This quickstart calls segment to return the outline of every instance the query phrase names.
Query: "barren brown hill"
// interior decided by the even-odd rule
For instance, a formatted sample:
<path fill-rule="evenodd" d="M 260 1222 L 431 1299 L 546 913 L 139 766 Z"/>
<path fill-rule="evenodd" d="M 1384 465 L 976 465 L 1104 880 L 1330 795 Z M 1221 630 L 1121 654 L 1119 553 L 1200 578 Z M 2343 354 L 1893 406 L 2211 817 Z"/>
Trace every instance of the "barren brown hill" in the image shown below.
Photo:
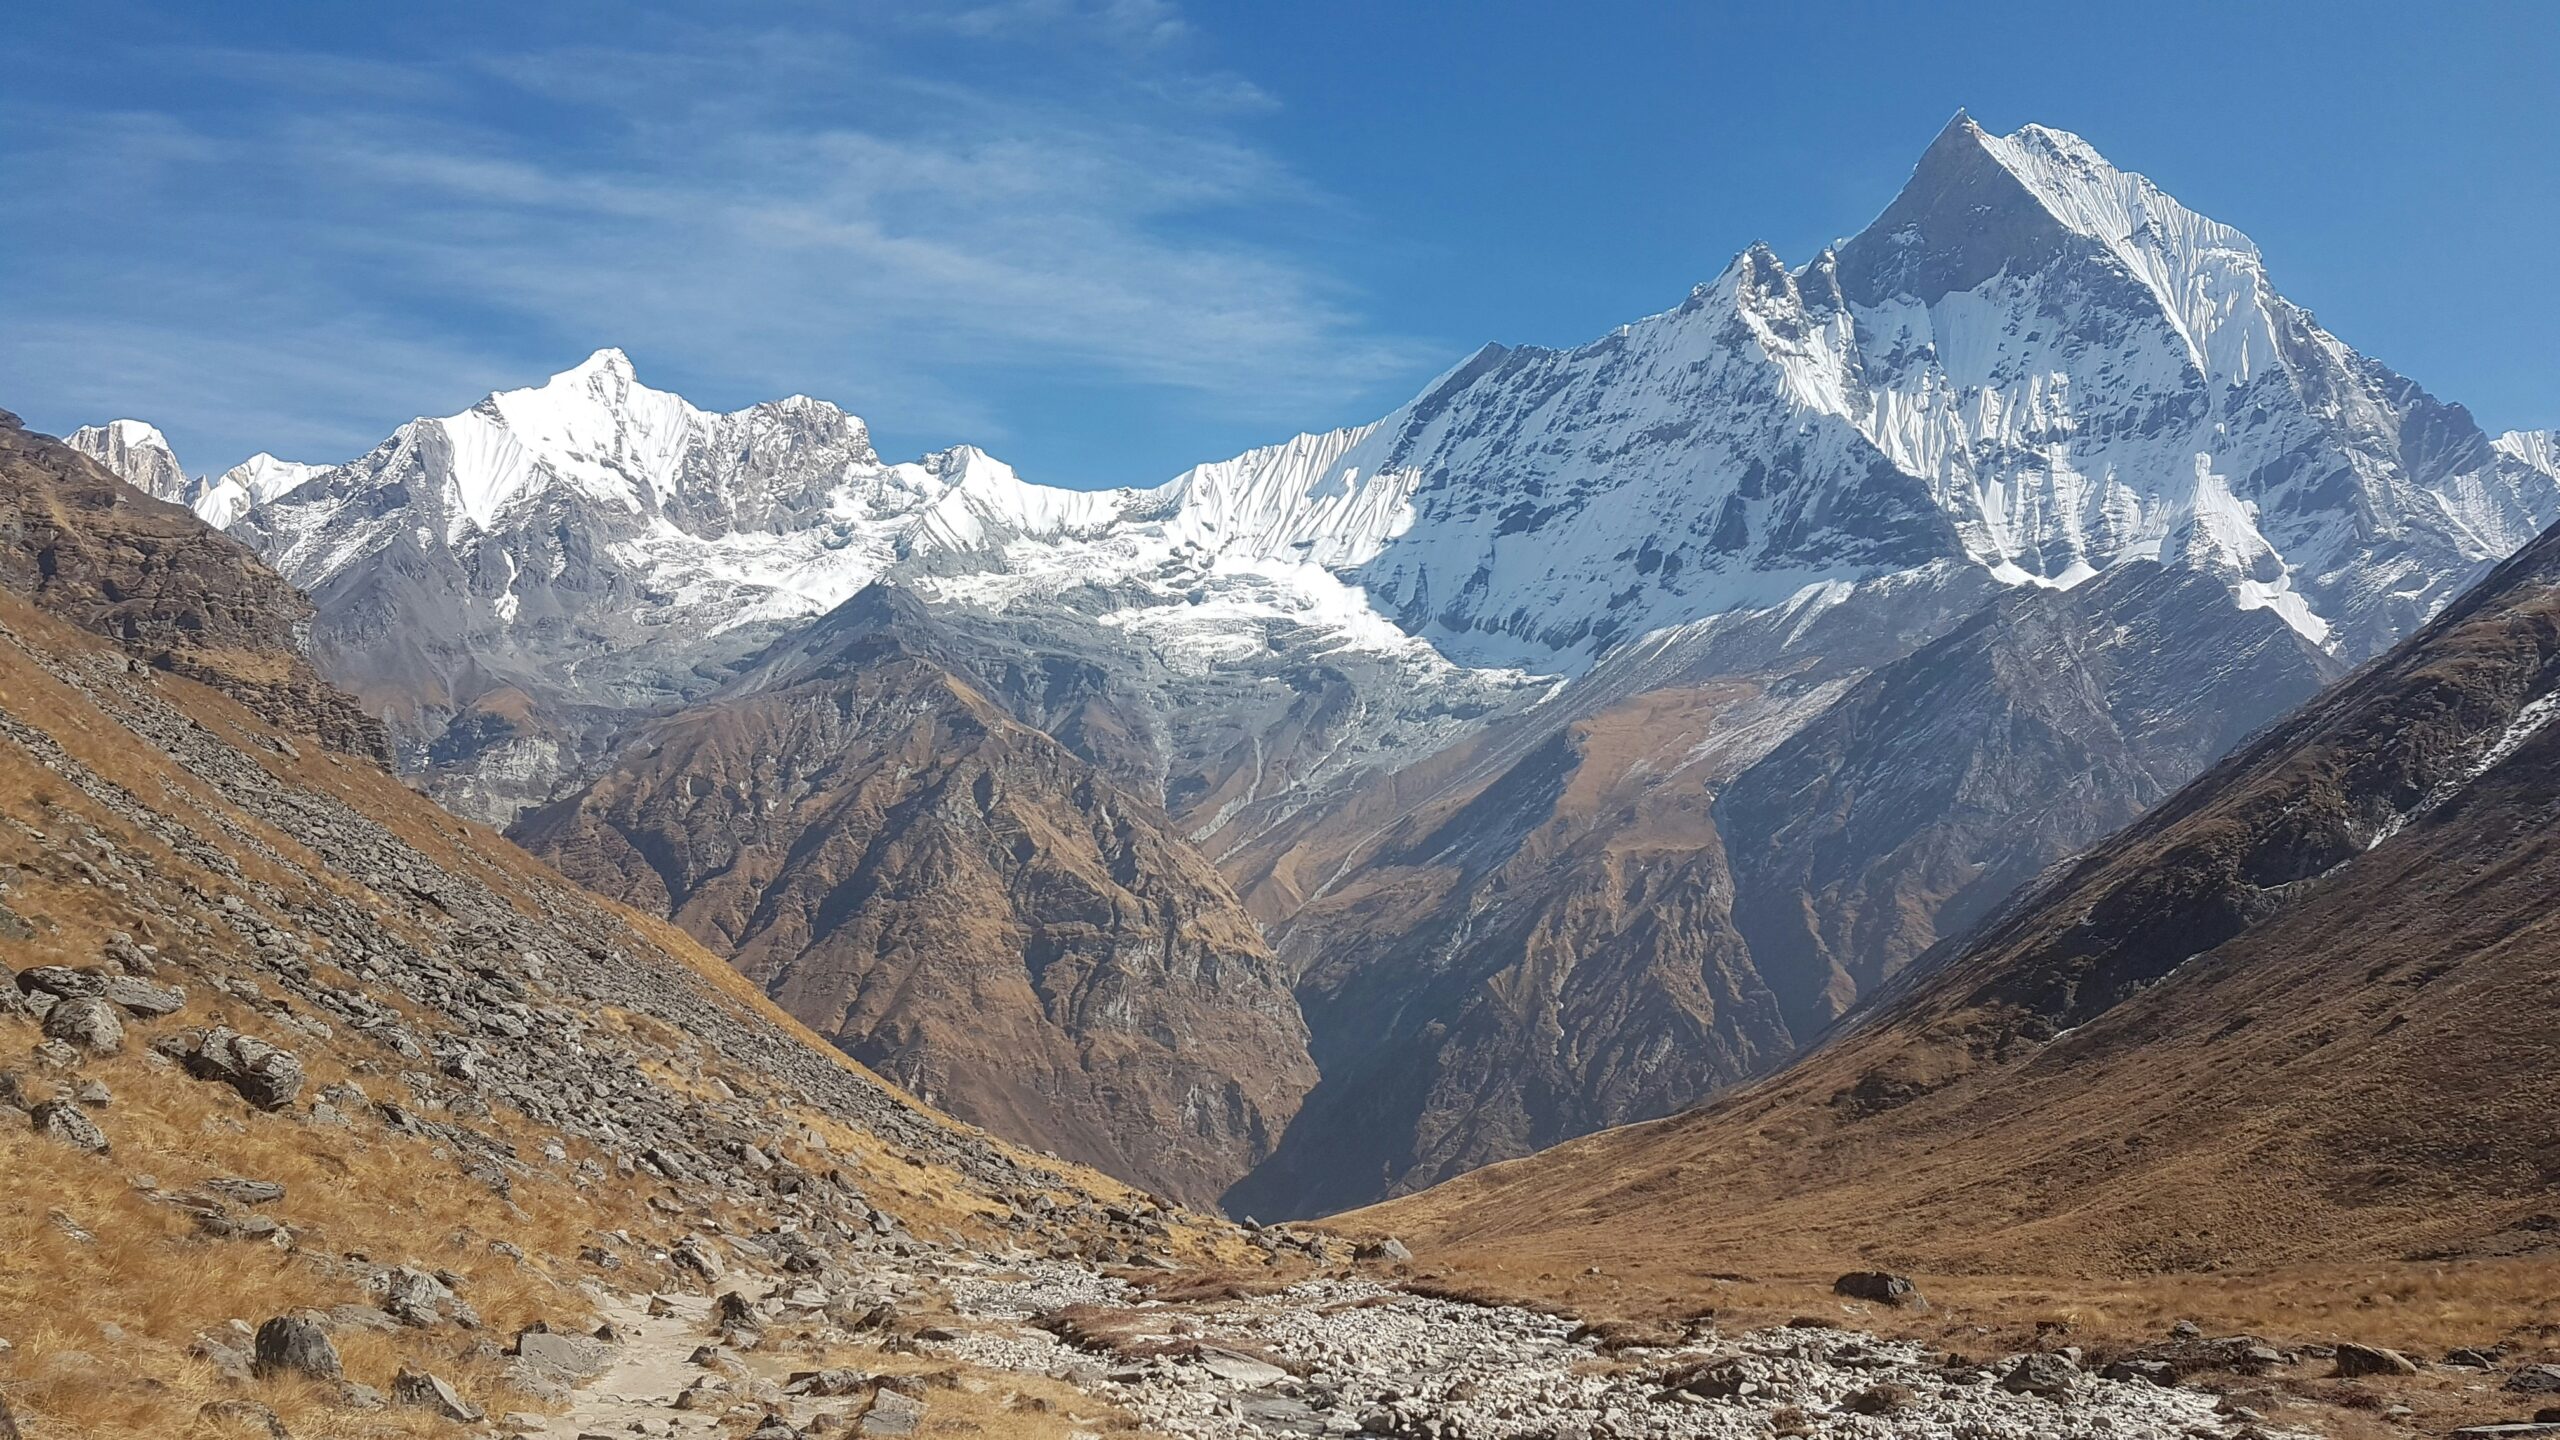
<path fill-rule="evenodd" d="M 962 1117 L 1184 1199 L 1205 1203 L 1267 1153 L 1315 1077 L 1287 976 L 1217 871 L 1176 836 L 1161 813 L 1050 736 L 1020 724 L 906 638 L 928 623 L 911 601 L 875 586 L 761 663 L 742 692 L 696 706 L 644 730 L 593 785 L 521 822 L 516 838 L 584 883 L 667 917 L 726 955 L 790 1011 L 861 1060 Z"/>
<path fill-rule="evenodd" d="M 2530 1317 L 2560 1249 L 2559 925 L 2549 901 L 2560 881 L 2560 690 L 2560 531 L 2538 540 L 2409 641 L 2257 738 L 1937 963 L 1923 966 L 1825 1047 L 1769 1080 L 1684 1116 L 1596 1135 L 1349 1218 L 1563 1291 L 1572 1268 L 1599 1263 L 1658 1299 L 1714 1293 L 1716 1272 L 1816 1274 L 1870 1263 L 1939 1277 L 2082 1277 L 2084 1294 L 2108 1277 L 2298 1277 L 2324 1266 L 2357 1268 L 2338 1294 L 2372 1296 L 2374 1267 L 2415 1267 L 2439 1294 L 2487 1271 L 2543 1279 L 2478 1282 Z"/>

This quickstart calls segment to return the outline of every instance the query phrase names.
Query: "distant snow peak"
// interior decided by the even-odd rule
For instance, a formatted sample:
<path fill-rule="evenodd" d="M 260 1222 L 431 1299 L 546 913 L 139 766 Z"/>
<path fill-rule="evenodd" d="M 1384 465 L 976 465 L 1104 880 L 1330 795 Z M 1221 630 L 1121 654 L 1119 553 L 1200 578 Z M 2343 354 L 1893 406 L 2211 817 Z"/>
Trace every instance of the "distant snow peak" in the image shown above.
<path fill-rule="evenodd" d="M 214 528 L 226 529 L 258 507 L 272 502 L 331 467 L 283 460 L 262 451 L 201 486 L 190 505 L 197 515 Z"/>
<path fill-rule="evenodd" d="M 327 467 L 290 463 L 262 451 L 218 477 L 188 477 L 165 436 L 155 427 L 139 420 L 119 419 L 102 426 L 83 427 L 65 439 L 67 444 L 93 458 L 124 480 L 158 499 L 187 506 L 209 525 L 226 529 L 255 506 L 278 497 Z"/>

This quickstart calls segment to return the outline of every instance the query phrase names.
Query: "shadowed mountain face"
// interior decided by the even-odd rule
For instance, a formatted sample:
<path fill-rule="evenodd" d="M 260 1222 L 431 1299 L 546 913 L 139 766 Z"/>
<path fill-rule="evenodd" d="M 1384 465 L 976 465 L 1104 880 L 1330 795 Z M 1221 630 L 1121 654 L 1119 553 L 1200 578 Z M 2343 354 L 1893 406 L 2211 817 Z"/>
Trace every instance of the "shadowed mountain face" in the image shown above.
<path fill-rule="evenodd" d="M 2218 586 L 2189 573 L 2136 564 L 2069 591 L 2010 593 L 1902 659 L 1825 684 L 1816 673 L 1734 674 L 1738 636 L 1708 683 L 1653 689 L 1556 728 L 1479 788 L 1450 794 L 1358 856 L 1354 881 L 1300 911 L 1282 952 L 1306 962 L 1300 985 L 1326 1076 L 1276 1156 L 1229 1196 L 1236 1209 L 1280 1214 L 1353 1205 L 1377 1187 L 1405 1191 L 1608 1124 L 1665 1114 L 1781 1062 L 1926 949 L 1974 922 L 2024 881 L 2118 828 L 2248 733 L 2312 694 L 2338 666 L 2268 612 L 2231 610 Z"/>
<path fill-rule="evenodd" d="M 2560 875 L 2560 530 L 2530 546 L 2409 641 L 2257 737 L 1933 964 L 1888 987 L 1855 1025 L 1772 1079 L 1677 1119 L 1602 1134 L 1388 1207 L 1384 1224 L 1552 1256 L 1597 1242 L 1712 1258 L 1778 1229 L 1909 1266 L 1953 1268 L 2036 1262 L 2131 1271 L 2299 1261 L 2453 1258 L 2548 1251 L 2549 1192 L 2560 1179 L 2560 1141 L 2541 1119 L 2560 1104 L 2560 1012 L 2549 999 L 2560 943 L 2548 900 Z"/>
<path fill-rule="evenodd" d="M 969 1119 L 1187 1199 L 1207 1201 L 1267 1153 L 1314 1077 L 1289 980 L 1216 870 L 1170 834 L 1162 814 L 1048 735 L 1021 725 L 904 637 L 931 627 L 913 602 L 874 588 L 757 665 L 742 687 L 650 728 L 587 790 L 527 818 L 516 837 L 578 879 L 668 917 L 726 954 L 796 1016 L 916 1093 Z"/>

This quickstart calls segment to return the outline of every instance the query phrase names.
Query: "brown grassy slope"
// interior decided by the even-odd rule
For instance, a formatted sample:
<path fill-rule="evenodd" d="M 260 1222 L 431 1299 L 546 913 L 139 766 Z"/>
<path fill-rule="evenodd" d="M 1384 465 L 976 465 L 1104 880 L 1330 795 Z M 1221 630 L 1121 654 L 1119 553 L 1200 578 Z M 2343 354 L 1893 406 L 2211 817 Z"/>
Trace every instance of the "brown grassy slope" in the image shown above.
<path fill-rule="evenodd" d="M 2560 1060 L 2560 927 L 2548 905 L 2560 877 L 2560 728 L 2537 731 L 2474 782 L 2465 779 L 2529 702 L 2560 685 L 2560 532 L 2537 542 L 2426 630 L 2211 771 L 1827 1046 L 1769 1081 L 1687 1115 L 1591 1137 L 1344 1219 L 1419 1237 L 1436 1253 L 1560 1294 L 1592 1263 L 1658 1302 L 1713 1297 L 1716 1271 L 1813 1279 L 1866 1263 L 1913 1270 L 1945 1287 L 2014 1295 L 2076 1276 L 2072 1289 L 2238 1296 L 2284 1292 L 2331 1265 L 2329 1303 L 2350 1309 L 2369 1290 L 2414 1287 L 2494 1328 L 2546 1319 L 2560 1225 Z"/>

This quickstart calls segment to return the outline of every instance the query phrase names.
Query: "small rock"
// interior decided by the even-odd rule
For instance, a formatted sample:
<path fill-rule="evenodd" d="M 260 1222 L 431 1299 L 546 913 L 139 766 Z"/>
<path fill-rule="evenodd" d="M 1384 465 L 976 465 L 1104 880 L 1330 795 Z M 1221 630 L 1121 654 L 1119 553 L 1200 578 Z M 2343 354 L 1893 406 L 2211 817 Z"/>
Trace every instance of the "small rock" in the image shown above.
<path fill-rule="evenodd" d="M 99 998 L 139 1018 L 157 1018 L 176 1013 L 186 1007 L 185 989 L 127 975 L 105 977 Z"/>
<path fill-rule="evenodd" d="M 1410 1263 L 1413 1258 L 1412 1251 L 1397 1238 L 1390 1236 L 1376 1242 L 1358 1246 L 1354 1252 L 1355 1260 L 1399 1264 Z"/>
<path fill-rule="evenodd" d="M 2545 1364 L 2523 1366 L 2512 1373 L 2501 1387 L 2508 1392 L 2535 1394 L 2546 1393 L 2560 1393 L 2560 1366 Z"/>
<path fill-rule="evenodd" d="M 291 1440 L 289 1431 L 275 1411 L 263 1404 L 243 1399 L 216 1399 L 199 1406 L 198 1417 L 214 1426 L 219 1433 L 230 1434 L 245 1430 L 260 1430 L 272 1440 Z"/>
<path fill-rule="evenodd" d="M 1907 1407 L 1917 1398 L 1915 1392 L 1903 1385 L 1886 1382 L 1854 1392 L 1842 1401 L 1842 1408 L 1861 1415 L 1880 1416 L 1894 1413 Z"/>
<path fill-rule="evenodd" d="M 29 995 L 46 995 L 58 1000 L 95 998 L 103 994 L 106 982 L 103 975 L 87 970 L 78 970 L 56 965 L 45 965 L 18 972 L 14 982 L 20 991 Z"/>
<path fill-rule="evenodd" d="M 2419 1366 L 2396 1350 L 2351 1343 L 2342 1343 L 2335 1347 L 2335 1378 L 2352 1378 L 2385 1375 L 2413 1375 L 2419 1372 Z"/>
<path fill-rule="evenodd" d="M 107 1136 L 75 1102 L 56 1098 L 37 1105 L 29 1114 L 35 1131 L 56 1141 L 93 1154 L 107 1154 L 111 1147 Z"/>
<path fill-rule="evenodd" d="M 712 1329 L 722 1332 L 762 1330 L 763 1320 L 753 1304 L 737 1291 L 728 1291 L 719 1296 L 713 1308 Z"/>
<path fill-rule="evenodd" d="M 186 1032 L 155 1042 L 154 1049 L 171 1058 L 198 1079 L 229 1085 L 253 1106 L 270 1111 L 284 1108 L 299 1094 L 305 1079 L 303 1068 L 294 1054 L 223 1026 Z"/>
<path fill-rule="evenodd" d="M 680 1267 L 692 1271 L 704 1280 L 715 1281 L 723 1275 L 723 1264 L 710 1244 L 700 1236 L 689 1235 L 672 1247 L 669 1257 Z"/>
<path fill-rule="evenodd" d="M 611 1349 L 602 1342 L 584 1337 L 528 1331 L 517 1336 L 516 1354 L 524 1364 L 569 1380 L 583 1380 L 601 1373 L 610 1362 Z"/>
<path fill-rule="evenodd" d="M 199 1334 L 190 1345 L 187 1353 L 208 1365 L 221 1379 L 244 1382 L 252 1377 L 252 1357 L 247 1350 L 209 1334 Z"/>
<path fill-rule="evenodd" d="M 278 1202 L 285 1198 L 287 1191 L 284 1185 L 274 1182 L 231 1177 L 222 1177 L 206 1181 L 202 1188 L 239 1204 L 254 1206 Z"/>
<path fill-rule="evenodd" d="M 831 1368 L 819 1371 L 798 1372 L 790 1376 L 783 1388 L 786 1395 L 827 1398 L 856 1394 L 873 1382 L 871 1376 L 847 1368 Z"/>
<path fill-rule="evenodd" d="M 326 1330 L 316 1321 L 300 1316 L 277 1316 L 262 1324 L 255 1336 L 252 1365 L 253 1374 L 263 1379 L 288 1374 L 329 1381 L 343 1379 L 340 1357 Z"/>
<path fill-rule="evenodd" d="M 1228 1350 L 1204 1348 L 1198 1358 L 1199 1364 L 1212 1375 L 1232 1385 L 1244 1388 L 1260 1388 L 1278 1384 L 1289 1379 L 1289 1373 L 1280 1367 L 1252 1357 Z"/>
<path fill-rule="evenodd" d="M 2142 1382 L 2165 1387 L 2173 1385 L 2176 1380 L 2175 1366 L 2165 1360 L 2140 1358 L 2111 1361 L 2101 1372 L 2101 1378 L 2122 1382 Z"/>
<path fill-rule="evenodd" d="M 466 1424 L 478 1423 L 485 1418 L 484 1412 L 465 1401 L 449 1382 L 432 1374 L 404 1366 L 395 1377 L 392 1393 L 394 1400 L 403 1405 L 426 1410 L 447 1419 Z"/>
<path fill-rule="evenodd" d="M 924 1416 L 925 1406 L 922 1401 L 894 1390 L 884 1388 L 875 1391 L 872 1403 L 859 1420 L 855 1432 L 868 1440 L 901 1440 L 916 1433 Z"/>
<path fill-rule="evenodd" d="M 478 1327 L 480 1317 L 442 1279 L 411 1266 L 400 1266 L 384 1275 L 382 1309 L 405 1325 L 420 1328 L 431 1327 L 448 1318 L 468 1329 Z"/>
<path fill-rule="evenodd" d="M 2021 1356 L 1999 1381 L 2002 1389 L 2015 1393 L 2033 1395 L 2052 1400 L 2065 1399 L 2078 1385 L 2082 1375 L 2068 1358 L 2057 1354 L 2036 1353 Z"/>

